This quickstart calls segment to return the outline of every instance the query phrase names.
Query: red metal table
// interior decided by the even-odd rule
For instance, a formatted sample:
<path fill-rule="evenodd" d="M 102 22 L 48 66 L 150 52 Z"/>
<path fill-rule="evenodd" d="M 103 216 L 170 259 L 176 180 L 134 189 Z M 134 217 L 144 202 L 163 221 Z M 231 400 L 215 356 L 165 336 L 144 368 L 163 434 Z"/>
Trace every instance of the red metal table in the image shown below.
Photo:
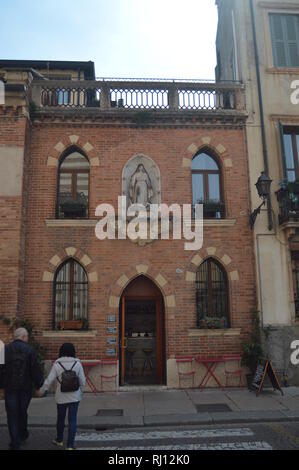
<path fill-rule="evenodd" d="M 92 392 L 96 395 L 98 391 L 95 385 L 92 381 L 92 380 L 89 376 L 90 373 L 92 369 L 93 368 L 101 365 L 101 360 L 81 360 L 82 366 L 83 366 L 86 378 L 86 381 L 90 388 Z"/>
<path fill-rule="evenodd" d="M 198 364 L 200 364 L 204 365 L 207 370 L 204 376 L 199 385 L 199 388 L 202 389 L 206 387 L 208 382 L 211 378 L 213 378 L 217 384 L 219 388 L 223 388 L 223 387 L 215 374 L 216 369 L 218 365 L 219 364 L 225 362 L 225 360 L 222 356 L 214 357 L 207 357 L 195 356 L 195 359 Z"/>

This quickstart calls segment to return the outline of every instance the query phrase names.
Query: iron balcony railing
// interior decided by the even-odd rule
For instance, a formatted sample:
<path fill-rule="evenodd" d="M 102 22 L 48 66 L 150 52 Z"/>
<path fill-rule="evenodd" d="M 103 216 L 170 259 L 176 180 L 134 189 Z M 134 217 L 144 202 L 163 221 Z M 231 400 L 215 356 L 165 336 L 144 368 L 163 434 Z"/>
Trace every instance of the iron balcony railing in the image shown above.
<path fill-rule="evenodd" d="M 299 184 L 298 189 L 292 190 L 293 188 L 286 187 L 281 189 L 276 193 L 279 204 L 279 224 L 281 225 L 287 222 L 294 221 L 294 222 L 299 221 Z"/>
<path fill-rule="evenodd" d="M 43 108 L 81 108 L 120 109 L 185 110 L 220 111 L 245 111 L 244 86 L 236 82 L 214 83 L 190 82 L 169 80 L 159 81 L 110 80 L 92 81 L 70 81 L 62 80 L 58 81 L 50 80 L 45 81 L 35 80 L 32 85 L 32 98 L 37 106 Z"/>

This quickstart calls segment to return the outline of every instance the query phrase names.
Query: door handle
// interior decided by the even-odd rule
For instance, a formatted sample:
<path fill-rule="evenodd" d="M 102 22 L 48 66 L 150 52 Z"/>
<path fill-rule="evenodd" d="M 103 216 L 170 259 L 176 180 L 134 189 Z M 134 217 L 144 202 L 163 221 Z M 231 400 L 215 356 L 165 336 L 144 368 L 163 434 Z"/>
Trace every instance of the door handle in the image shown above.
<path fill-rule="evenodd" d="M 121 347 L 122 349 L 126 349 L 127 347 L 127 337 L 124 337 L 122 341 L 121 342 Z"/>

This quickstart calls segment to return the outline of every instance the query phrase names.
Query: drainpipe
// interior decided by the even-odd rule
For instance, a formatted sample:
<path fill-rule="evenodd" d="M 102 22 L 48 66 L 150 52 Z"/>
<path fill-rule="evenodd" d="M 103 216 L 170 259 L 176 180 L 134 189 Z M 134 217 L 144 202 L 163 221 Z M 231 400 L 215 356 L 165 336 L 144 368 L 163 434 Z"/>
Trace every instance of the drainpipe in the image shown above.
<path fill-rule="evenodd" d="M 262 146 L 263 150 L 264 170 L 266 175 L 269 176 L 269 169 L 267 148 L 265 130 L 264 114 L 262 94 L 261 80 L 259 62 L 259 56 L 258 52 L 256 31 L 254 9 L 253 4 L 253 0 L 250 0 L 250 7 L 252 24 L 254 47 L 255 59 L 257 79 L 258 93 L 259 104 L 260 116 L 261 128 Z M 270 231 L 273 229 L 273 221 L 271 199 L 270 193 L 267 199 L 268 227 Z"/>

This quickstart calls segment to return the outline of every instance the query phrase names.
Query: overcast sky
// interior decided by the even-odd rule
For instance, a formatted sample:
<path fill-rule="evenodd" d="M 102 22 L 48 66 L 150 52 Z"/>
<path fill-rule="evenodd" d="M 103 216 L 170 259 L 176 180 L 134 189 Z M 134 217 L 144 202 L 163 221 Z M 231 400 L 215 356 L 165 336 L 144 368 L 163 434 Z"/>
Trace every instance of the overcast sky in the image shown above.
<path fill-rule="evenodd" d="M 217 11 L 214 0 L 11 0 L 7 1 L 1 0 L 0 59 L 71 60 L 91 60 L 95 62 L 97 77 L 166 78 L 188 78 L 213 79 L 216 60 L 215 45 L 217 21 Z"/>

